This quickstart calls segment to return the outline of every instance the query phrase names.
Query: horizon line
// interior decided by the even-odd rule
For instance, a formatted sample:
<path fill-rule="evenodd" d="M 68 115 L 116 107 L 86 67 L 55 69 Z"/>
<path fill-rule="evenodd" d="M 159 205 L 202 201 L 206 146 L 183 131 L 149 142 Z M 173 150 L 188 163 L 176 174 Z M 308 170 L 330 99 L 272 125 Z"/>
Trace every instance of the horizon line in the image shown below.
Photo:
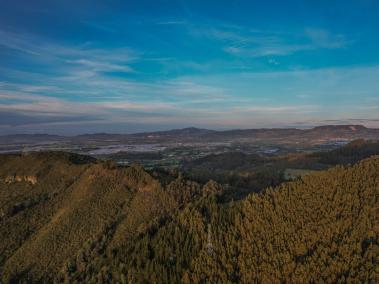
<path fill-rule="evenodd" d="M 216 129 L 197 127 L 191 126 L 179 128 L 170 128 L 165 130 L 132 132 L 131 133 L 123 132 L 91 132 L 72 135 L 58 134 L 53 134 L 45 132 L 26 133 L 4 134 L 0 134 L 0 137 L 6 137 L 23 135 L 27 136 L 42 135 L 52 136 L 67 137 L 73 137 L 89 135 L 131 135 L 153 133 L 157 133 L 174 131 L 191 129 L 211 131 L 216 132 L 223 132 L 241 130 L 277 130 L 290 129 L 305 130 L 309 130 L 321 127 L 328 127 L 326 126 L 335 127 L 359 127 L 367 129 L 375 130 L 379 130 L 379 127 L 368 127 L 363 124 L 321 124 L 317 125 L 308 125 L 303 127 L 295 126 L 271 127 L 265 127 L 243 128 L 236 128 Z"/>

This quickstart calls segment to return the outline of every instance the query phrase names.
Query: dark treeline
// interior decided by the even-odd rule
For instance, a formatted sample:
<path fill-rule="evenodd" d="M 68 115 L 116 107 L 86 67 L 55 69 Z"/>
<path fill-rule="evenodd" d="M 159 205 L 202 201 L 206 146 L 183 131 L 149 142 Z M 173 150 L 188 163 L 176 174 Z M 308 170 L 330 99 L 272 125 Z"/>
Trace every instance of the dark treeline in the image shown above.
<path fill-rule="evenodd" d="M 362 139 L 358 139 L 360 140 L 355 140 L 351 142 L 345 146 L 328 152 L 323 152 L 314 154 L 314 156 L 319 157 L 321 163 L 329 164 L 333 165 L 342 164 L 352 164 L 357 162 L 365 158 L 375 155 L 379 155 L 379 141 L 366 141 Z"/>

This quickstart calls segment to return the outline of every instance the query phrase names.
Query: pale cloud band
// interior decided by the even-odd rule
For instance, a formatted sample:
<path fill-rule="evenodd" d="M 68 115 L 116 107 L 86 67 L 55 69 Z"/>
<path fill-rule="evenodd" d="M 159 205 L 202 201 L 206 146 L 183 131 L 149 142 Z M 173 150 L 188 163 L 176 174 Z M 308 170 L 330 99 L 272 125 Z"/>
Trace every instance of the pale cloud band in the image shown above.
<path fill-rule="evenodd" d="M 216 51 L 231 57 L 200 62 L 191 61 L 187 58 L 161 56 L 153 51 L 138 50 L 125 46 L 100 47 L 90 42 L 77 44 L 52 41 L 38 36 L 0 30 L 0 52 L 7 52 L 35 67 L 34 71 L 0 63 L 0 134 L 28 129 L 32 131 L 51 131 L 53 125 L 59 124 L 62 133 L 84 131 L 90 125 L 101 131 L 108 130 L 111 124 L 114 131 L 131 132 L 130 124 L 145 127 L 151 125 L 160 128 L 195 126 L 215 128 L 254 127 L 284 127 L 289 125 L 318 124 L 320 119 L 339 122 L 356 120 L 371 126 L 379 126 L 377 100 L 379 96 L 379 65 L 364 64 L 351 66 L 312 68 L 292 65 L 287 69 L 261 69 L 257 67 L 263 57 L 272 68 L 281 67 L 281 60 L 296 53 L 323 49 L 334 50 L 346 49 L 354 42 L 343 35 L 318 28 L 304 28 L 300 34 L 255 30 L 239 26 L 220 24 L 192 24 L 185 20 L 171 20 L 154 23 L 164 30 L 177 28 L 188 41 L 211 41 Z M 96 25 L 107 32 L 112 33 L 116 31 Z"/>

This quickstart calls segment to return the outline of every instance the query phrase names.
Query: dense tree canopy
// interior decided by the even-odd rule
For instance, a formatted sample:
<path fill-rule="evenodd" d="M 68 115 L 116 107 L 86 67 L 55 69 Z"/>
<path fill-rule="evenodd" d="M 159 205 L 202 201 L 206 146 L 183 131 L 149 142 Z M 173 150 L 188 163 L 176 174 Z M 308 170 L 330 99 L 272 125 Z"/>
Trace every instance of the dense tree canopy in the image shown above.
<path fill-rule="evenodd" d="M 141 166 L 119 167 L 111 163 L 102 163 L 84 157 L 53 153 L 22 156 L 1 156 L 0 173 L 0 274 L 4 283 L 23 281 L 33 282 L 122 283 L 251 283 L 362 282 L 379 283 L 379 158 L 375 157 L 359 162 L 353 166 L 341 166 L 311 174 L 292 182 L 283 183 L 235 201 L 230 198 L 227 187 L 215 181 L 204 183 L 192 181 L 181 174 L 172 174 L 160 171 L 147 172 Z M 15 179 L 6 183 L 7 176 L 35 176 L 38 182 L 33 184 L 23 179 Z"/>

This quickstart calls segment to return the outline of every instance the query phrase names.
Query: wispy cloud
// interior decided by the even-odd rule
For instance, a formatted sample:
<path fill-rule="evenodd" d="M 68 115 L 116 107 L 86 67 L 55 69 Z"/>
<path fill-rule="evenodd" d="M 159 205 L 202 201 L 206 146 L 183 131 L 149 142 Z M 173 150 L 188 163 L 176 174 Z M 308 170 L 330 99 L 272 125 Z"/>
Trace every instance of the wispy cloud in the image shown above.
<path fill-rule="evenodd" d="M 87 26 L 91 28 L 93 28 L 100 31 L 110 33 L 116 33 L 117 31 L 117 30 L 113 25 L 107 24 L 103 24 L 96 22 L 93 21 L 83 20 L 82 23 Z"/>
<path fill-rule="evenodd" d="M 247 106 L 243 107 L 237 107 L 232 109 L 236 112 L 243 113 L 254 113 L 277 114 L 296 114 L 315 113 L 320 112 L 321 108 L 321 106 L 317 105 L 307 105 L 298 104 L 294 105 L 290 105 L 270 106 L 255 106 L 251 107 Z"/>
<path fill-rule="evenodd" d="M 61 43 L 25 34 L 19 34 L 0 30 L 0 47 L 35 67 L 33 71 L 8 65 L 0 66 L 0 120 L 0 131 L 6 127 L 16 126 L 20 128 L 26 125 L 42 125 L 65 124 L 68 128 L 70 124 L 81 125 L 139 123 L 161 125 L 192 125 L 238 127 L 247 127 L 291 124 L 300 121 L 314 121 L 321 117 L 336 119 L 350 113 L 351 118 L 368 117 L 376 118 L 378 109 L 369 101 L 357 99 L 357 94 L 363 94 L 367 98 L 377 98 L 379 66 L 355 66 L 343 68 L 328 68 L 309 70 L 298 69 L 273 72 L 230 69 L 217 70 L 217 63 L 206 60 L 199 62 L 190 58 L 151 52 L 147 55 L 142 51 L 137 51 L 126 46 L 101 48 L 93 43 Z M 188 40 L 208 41 L 224 56 L 223 64 L 231 65 L 232 60 L 244 62 L 260 57 L 272 69 L 280 69 L 286 58 L 278 58 L 302 51 L 343 48 L 351 44 L 344 36 L 319 29 L 307 29 L 300 34 L 283 33 L 248 29 L 240 26 L 220 24 L 205 25 L 182 21 L 169 20 L 156 23 L 163 29 L 185 29 Z M 146 64 L 159 65 L 158 76 L 141 76 L 141 65 L 147 71 Z M 177 66 L 193 71 L 183 74 L 177 71 Z"/>
<path fill-rule="evenodd" d="M 344 35 L 340 34 L 334 34 L 327 30 L 319 28 L 307 28 L 302 32 L 281 32 L 266 30 L 256 30 L 247 28 L 242 26 L 219 24 L 212 25 L 185 25 L 191 35 L 221 42 L 221 46 L 224 51 L 233 55 L 252 57 L 258 57 L 274 55 L 280 56 L 292 54 L 296 52 L 323 49 L 333 49 L 342 48 L 348 45 L 352 41 L 348 41 Z"/>
<path fill-rule="evenodd" d="M 344 35 L 340 34 L 333 34 L 327 30 L 318 28 L 306 28 L 305 33 L 311 40 L 313 44 L 317 47 L 331 49 L 336 49 L 346 47 L 352 41 L 348 41 Z"/>
<path fill-rule="evenodd" d="M 39 113 L 28 113 L 16 112 L 9 110 L 2 110 L 0 107 L 0 127 L 15 127 L 33 125 L 45 125 L 61 123 L 84 123 L 82 122 L 88 123 L 89 121 L 96 122 L 100 121 L 103 119 L 97 116 L 75 115 L 49 115 L 49 116 Z"/>
<path fill-rule="evenodd" d="M 0 87 L 0 111 L 11 112 L 22 117 L 37 116 L 40 124 L 46 116 L 46 123 L 52 120 L 55 124 L 59 119 L 68 123 L 72 117 L 83 117 L 83 123 L 87 123 L 91 119 L 97 118 L 108 123 L 120 123 L 124 121 L 136 123 L 153 121 L 169 125 L 181 122 L 184 125 L 220 125 L 243 127 L 255 124 L 268 125 L 268 122 L 279 124 L 283 122 L 291 123 L 308 118 L 310 122 L 320 117 L 337 118 L 350 111 L 351 117 L 375 116 L 377 109 L 368 101 L 357 100 L 356 94 L 360 92 L 366 96 L 375 98 L 375 93 L 378 88 L 376 79 L 379 73 L 379 66 L 370 67 L 334 68 L 315 70 L 300 70 L 289 72 L 249 72 L 232 74 L 201 76 L 188 76 L 180 78 L 150 82 L 138 82 L 109 77 L 98 74 L 83 81 L 75 82 L 60 77 L 48 80 L 46 85 L 33 85 L 1 82 Z M 277 101 L 277 96 L 283 96 L 283 100 Z M 85 100 L 77 100 L 81 95 Z M 325 105 L 325 96 L 329 103 Z M 67 96 L 72 92 L 73 97 Z M 63 92 L 65 96 L 58 96 Z M 337 106 L 333 101 L 338 101 Z"/>
<path fill-rule="evenodd" d="M 189 23 L 185 20 L 168 20 L 164 21 L 159 21 L 155 23 L 158 25 L 165 25 L 169 26 L 184 25 L 188 24 Z"/>
<path fill-rule="evenodd" d="M 130 49 L 126 48 L 107 48 L 106 50 L 92 46 L 91 44 L 68 45 L 53 43 L 48 40 L 25 34 L 18 34 L 6 31 L 0 29 L 0 46 L 16 51 L 21 52 L 31 60 L 36 60 L 38 57 L 38 63 L 60 68 L 67 72 L 72 68 L 77 68 L 84 67 L 88 71 L 98 72 L 115 71 L 131 72 L 134 69 L 129 64 L 138 58 L 138 54 Z"/>
<path fill-rule="evenodd" d="M 133 72 L 133 70 L 130 66 L 117 64 L 99 60 L 89 59 L 77 59 L 73 60 L 67 60 L 66 62 L 70 64 L 76 65 L 80 65 L 84 67 L 95 72 L 101 72 L 101 71 L 105 72 L 110 71 Z"/>

